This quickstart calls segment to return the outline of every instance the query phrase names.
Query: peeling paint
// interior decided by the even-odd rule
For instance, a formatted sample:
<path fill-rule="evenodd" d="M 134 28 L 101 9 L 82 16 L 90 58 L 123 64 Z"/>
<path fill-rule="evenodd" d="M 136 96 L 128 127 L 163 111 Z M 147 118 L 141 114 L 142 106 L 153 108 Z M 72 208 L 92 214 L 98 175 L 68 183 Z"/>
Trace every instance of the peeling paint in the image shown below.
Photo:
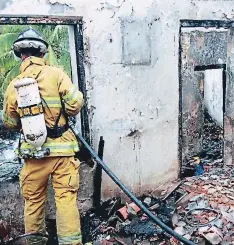
<path fill-rule="evenodd" d="M 110 3 L 114 1 L 110 1 L 102 2 L 101 1 L 100 6 L 97 10 L 101 11 L 104 10 L 108 10 L 112 12 L 114 14 L 109 18 L 113 18 L 115 15 L 118 10 L 119 12 L 119 10 L 125 2 L 127 0 L 122 0 L 122 1 L 120 4 L 118 0 L 117 3 L 115 0 L 115 3 Z"/>
<path fill-rule="evenodd" d="M 58 6 L 62 6 L 61 7 L 65 5 L 66 6 L 71 7 L 69 8 L 73 8 L 74 2 L 75 1 L 63 0 L 48 0 L 49 4 L 51 4 L 58 7 Z"/>

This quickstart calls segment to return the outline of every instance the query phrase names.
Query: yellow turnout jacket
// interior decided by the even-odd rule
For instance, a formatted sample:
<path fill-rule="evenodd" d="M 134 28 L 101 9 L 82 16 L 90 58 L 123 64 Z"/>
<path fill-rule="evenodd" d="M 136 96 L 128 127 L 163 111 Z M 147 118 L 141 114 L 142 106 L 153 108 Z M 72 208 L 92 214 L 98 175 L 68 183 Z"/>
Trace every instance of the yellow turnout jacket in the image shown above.
<path fill-rule="evenodd" d="M 3 114 L 2 116 L 4 125 L 9 129 L 20 130 L 21 126 L 18 106 L 17 105 L 16 94 L 14 86 L 14 81 L 20 78 L 36 76 L 44 109 L 45 122 L 48 127 L 53 128 L 58 117 L 63 103 L 65 112 L 68 116 L 75 116 L 80 112 L 83 102 L 83 95 L 72 83 L 70 79 L 61 69 L 46 65 L 45 59 L 34 57 L 32 56 L 23 61 L 20 68 L 20 75 L 15 78 L 9 85 L 4 96 Z M 73 156 L 78 150 L 78 143 L 72 131 L 69 128 L 61 137 L 54 139 L 48 137 L 42 148 L 50 148 L 50 156 Z M 21 149 L 29 149 L 34 151 L 33 147 L 24 141 L 21 146 Z M 65 116 L 62 114 L 59 121 L 58 126 L 64 126 L 66 122 Z"/>

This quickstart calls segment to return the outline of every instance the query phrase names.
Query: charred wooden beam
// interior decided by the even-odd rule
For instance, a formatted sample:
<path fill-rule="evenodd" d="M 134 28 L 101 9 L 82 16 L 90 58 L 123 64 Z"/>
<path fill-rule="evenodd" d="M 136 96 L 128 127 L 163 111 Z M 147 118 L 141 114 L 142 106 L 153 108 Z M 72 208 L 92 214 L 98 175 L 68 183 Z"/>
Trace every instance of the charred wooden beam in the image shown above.
<path fill-rule="evenodd" d="M 209 28 L 213 27 L 218 28 L 227 28 L 234 27 L 234 21 L 216 20 L 195 20 L 183 19 L 181 20 L 180 21 L 180 26 L 183 27 L 204 27 Z"/>
<path fill-rule="evenodd" d="M 94 187 L 93 204 L 94 208 L 98 209 L 100 207 L 101 197 L 101 191 L 102 173 L 102 169 L 100 165 L 97 165 L 96 170 L 94 177 Z M 98 155 L 103 161 L 104 146 L 105 140 L 104 142 L 102 135 L 100 138 L 98 151 Z"/>
<path fill-rule="evenodd" d="M 1 15 L 0 20 L 0 25 L 12 25 L 29 24 L 33 25 L 34 24 L 47 24 L 66 25 L 74 25 L 81 24 L 82 22 L 82 17 L 78 16 L 52 16 L 36 15 L 32 16 L 24 15 Z"/>

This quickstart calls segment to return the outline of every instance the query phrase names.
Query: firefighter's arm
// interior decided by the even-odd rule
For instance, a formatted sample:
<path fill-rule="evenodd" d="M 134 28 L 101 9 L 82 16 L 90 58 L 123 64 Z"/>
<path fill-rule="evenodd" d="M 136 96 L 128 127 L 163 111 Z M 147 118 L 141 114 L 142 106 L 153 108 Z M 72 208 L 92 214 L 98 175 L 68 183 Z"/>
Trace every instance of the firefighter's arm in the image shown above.
<path fill-rule="evenodd" d="M 83 95 L 72 83 L 70 79 L 67 74 L 66 74 L 62 71 L 60 71 L 59 74 L 59 83 L 58 85 L 60 96 L 64 105 L 66 114 L 69 116 L 73 116 L 77 115 L 80 111 L 82 107 L 83 103 Z"/>
<path fill-rule="evenodd" d="M 16 110 L 17 106 L 17 102 L 15 93 L 13 85 L 13 83 L 10 83 L 4 95 L 3 109 L 2 114 L 2 120 L 5 127 L 12 130 L 19 130 L 21 126 L 20 122 L 20 118 Z"/>

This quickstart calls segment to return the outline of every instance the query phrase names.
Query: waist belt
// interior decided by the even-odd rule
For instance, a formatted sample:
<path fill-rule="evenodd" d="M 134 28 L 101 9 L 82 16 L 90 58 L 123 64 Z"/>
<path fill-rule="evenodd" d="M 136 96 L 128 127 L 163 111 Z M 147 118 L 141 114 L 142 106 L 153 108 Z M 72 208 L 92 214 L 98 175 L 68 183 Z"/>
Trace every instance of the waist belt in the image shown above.
<path fill-rule="evenodd" d="M 46 127 L 47 129 L 47 136 L 50 138 L 57 138 L 61 137 L 63 133 L 67 131 L 69 128 L 68 124 L 65 124 L 65 125 L 61 127 L 57 127 L 53 128 Z"/>

